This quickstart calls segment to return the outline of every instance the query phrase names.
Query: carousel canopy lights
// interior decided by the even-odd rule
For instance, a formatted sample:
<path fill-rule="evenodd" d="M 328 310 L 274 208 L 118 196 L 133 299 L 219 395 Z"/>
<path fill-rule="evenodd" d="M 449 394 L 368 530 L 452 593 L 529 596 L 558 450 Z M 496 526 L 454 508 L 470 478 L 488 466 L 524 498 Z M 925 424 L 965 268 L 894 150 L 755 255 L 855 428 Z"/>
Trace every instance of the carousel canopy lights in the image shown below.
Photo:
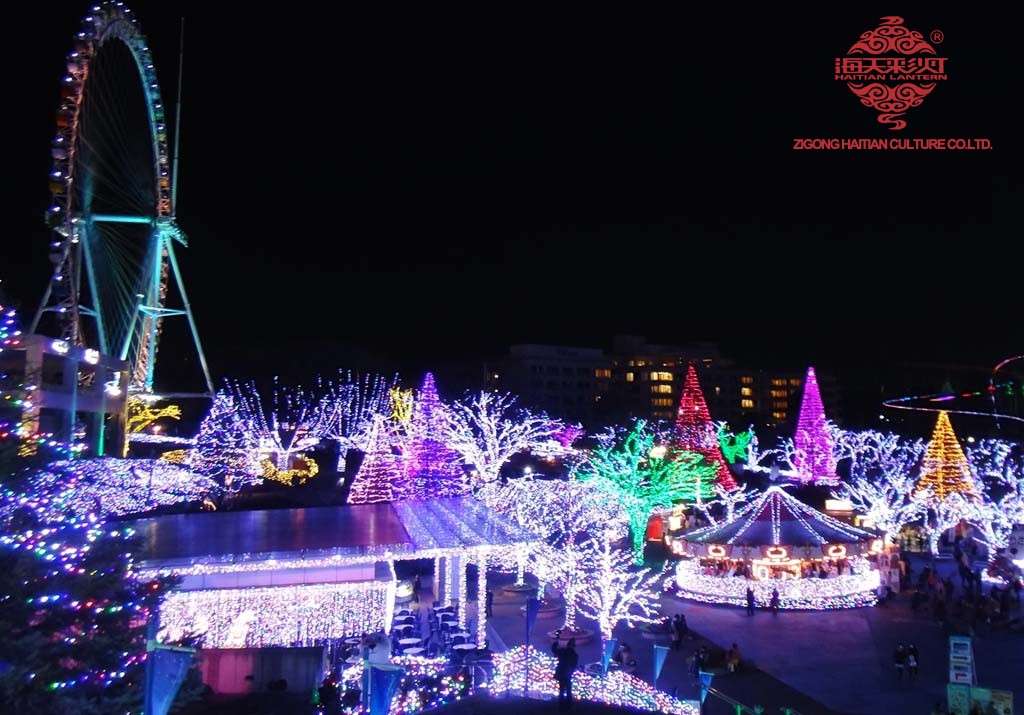
<path fill-rule="evenodd" d="M 772 486 L 753 502 L 742 508 L 733 520 L 693 531 L 685 535 L 684 539 L 689 543 L 710 545 L 783 546 L 801 547 L 811 545 L 817 547 L 833 544 L 868 544 L 877 537 L 870 532 L 846 524 L 815 510 L 786 493 L 781 486 Z"/>

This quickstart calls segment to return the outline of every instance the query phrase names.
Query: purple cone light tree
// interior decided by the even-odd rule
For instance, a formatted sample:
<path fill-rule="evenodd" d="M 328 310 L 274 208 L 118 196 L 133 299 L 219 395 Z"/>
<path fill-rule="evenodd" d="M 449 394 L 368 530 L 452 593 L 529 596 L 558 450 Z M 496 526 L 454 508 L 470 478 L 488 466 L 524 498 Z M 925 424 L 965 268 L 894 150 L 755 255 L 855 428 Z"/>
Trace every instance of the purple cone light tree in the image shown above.
<path fill-rule="evenodd" d="M 823 482 L 834 482 L 836 478 L 836 461 L 834 455 L 834 442 L 821 398 L 814 367 L 809 367 L 807 372 L 794 442 L 794 450 L 792 461 L 797 480 L 804 483 Z"/>
<path fill-rule="evenodd" d="M 447 406 L 440 399 L 433 374 L 428 372 L 415 396 L 411 414 L 405 428 L 401 449 L 401 468 L 403 472 L 403 482 L 394 495 L 395 499 L 428 499 L 465 495 L 469 489 L 461 455 L 448 446 L 445 427 Z"/>

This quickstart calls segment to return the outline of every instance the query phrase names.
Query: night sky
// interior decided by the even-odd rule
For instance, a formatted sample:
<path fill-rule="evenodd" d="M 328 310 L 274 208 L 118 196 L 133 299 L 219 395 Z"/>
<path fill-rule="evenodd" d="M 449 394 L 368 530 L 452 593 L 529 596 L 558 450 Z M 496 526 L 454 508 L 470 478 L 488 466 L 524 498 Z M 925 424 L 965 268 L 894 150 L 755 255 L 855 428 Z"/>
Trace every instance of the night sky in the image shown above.
<path fill-rule="evenodd" d="M 951 2 L 770 5 L 755 9 L 740 3 L 281 3 L 263 12 L 256 3 L 215 2 L 192 5 L 141 0 L 131 3 L 150 41 L 168 107 L 175 101 L 179 19 L 186 18 L 179 222 L 192 241 L 181 260 L 215 376 L 247 376 L 379 358 L 417 366 L 500 354 L 514 341 L 603 346 L 623 331 L 667 343 L 716 340 L 724 353 L 750 362 L 789 361 L 845 371 L 851 382 L 876 380 L 879 366 L 903 362 L 990 365 L 1024 345 L 1019 309 L 1022 199 L 1018 38 L 1021 11 Z M 49 149 L 65 56 L 88 2 L 17 3 L 6 9 L 3 202 L 8 223 L 0 277 L 9 294 L 30 313 L 46 284 Z M 832 75 L 833 59 L 888 14 L 901 14 L 915 31 L 943 30 L 950 78 L 907 115 L 908 128 L 892 133 Z M 794 137 L 988 137 L 991 152 L 798 152 Z M 170 370 L 184 369 L 170 327 L 160 358 Z"/>

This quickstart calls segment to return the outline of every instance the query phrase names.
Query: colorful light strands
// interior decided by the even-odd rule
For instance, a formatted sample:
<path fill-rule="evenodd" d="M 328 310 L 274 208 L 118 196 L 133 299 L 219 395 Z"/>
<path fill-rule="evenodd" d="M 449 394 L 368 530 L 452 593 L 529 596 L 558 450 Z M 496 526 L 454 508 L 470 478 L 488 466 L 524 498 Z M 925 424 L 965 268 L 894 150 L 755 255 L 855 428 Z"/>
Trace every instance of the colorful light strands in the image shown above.
<path fill-rule="evenodd" d="M 834 444 L 822 402 L 814 367 L 809 367 L 806 375 L 803 394 L 796 432 L 793 439 L 795 450 L 793 461 L 793 466 L 802 482 L 829 481 L 834 480 L 836 475 L 836 464 L 833 452 Z"/>
<path fill-rule="evenodd" d="M 592 481 L 608 498 L 611 502 L 624 510 L 628 521 L 636 563 L 642 563 L 648 519 L 655 510 L 665 509 L 682 500 L 697 501 L 711 497 L 712 482 L 716 473 L 715 466 L 706 465 L 700 455 L 663 447 L 664 439 L 644 420 L 636 420 L 630 430 L 611 430 L 598 436 L 598 445 L 576 472 L 582 481 Z"/>
<path fill-rule="evenodd" d="M 55 462 L 29 476 L 22 494 L 12 494 L 0 510 L 0 516 L 15 509 L 30 509 L 38 520 L 45 522 L 82 521 L 144 513 L 158 507 L 192 502 L 197 503 L 219 488 L 217 483 L 184 467 L 161 460 L 100 458 Z"/>
<path fill-rule="evenodd" d="M 883 433 L 873 430 L 854 431 L 835 429 L 833 433 L 834 437 L 836 461 L 840 462 L 847 461 L 849 474 L 852 479 L 860 478 L 872 481 L 884 475 L 906 475 L 916 468 L 925 452 L 926 446 L 922 439 L 909 440 L 892 433 Z"/>
<path fill-rule="evenodd" d="M 247 485 L 259 483 L 260 468 L 259 459 L 259 437 L 251 422 L 246 420 L 237 400 L 228 390 L 220 390 L 215 395 L 209 411 L 200 424 L 193 448 L 183 455 L 182 462 L 209 478 L 216 480 L 225 492 L 234 492 Z"/>
<path fill-rule="evenodd" d="M 388 624 L 389 593 L 393 599 L 394 583 L 364 582 L 170 592 L 161 607 L 161 624 L 169 638 L 175 639 L 188 634 L 202 634 L 205 647 L 230 648 L 307 645 L 315 641 L 356 636 L 383 630 Z"/>
<path fill-rule="evenodd" d="M 603 677 L 591 675 L 578 669 L 573 675 L 573 693 L 575 698 L 643 712 L 665 713 L 671 715 L 698 715 L 698 707 L 677 699 L 632 675 L 621 671 L 612 671 Z M 550 699 L 557 697 L 559 689 L 554 674 L 556 659 L 533 648 L 518 646 L 505 652 L 494 654 L 495 676 L 490 686 L 491 696 L 499 697 L 528 691 Z M 529 663 L 528 668 L 525 661 L 528 657 Z M 525 681 L 529 672 L 529 682 Z"/>
<path fill-rule="evenodd" d="M 727 489 L 734 489 L 737 485 L 724 459 L 719 444 L 717 429 L 711 418 L 693 363 L 688 368 L 681 395 L 676 421 L 677 445 L 680 450 L 700 454 L 708 465 L 712 466 L 716 469 L 715 478 L 717 483 Z"/>
<path fill-rule="evenodd" d="M 169 585 L 166 580 L 146 581 L 135 578 L 130 552 L 137 546 L 132 531 L 82 522 L 17 528 L 0 535 L 0 609 L 5 626 L 5 681 L 17 685 L 18 712 L 32 702 L 32 712 L 78 712 L 87 706 L 92 713 L 131 706 L 132 696 L 141 701 L 138 667 L 144 659 L 143 625 Z M 0 707 L 11 704 L 0 694 Z"/>
<path fill-rule="evenodd" d="M 852 573 L 826 578 L 775 579 L 757 580 L 704 574 L 697 559 L 683 559 L 676 564 L 675 581 L 680 596 L 705 603 L 746 607 L 746 590 L 748 586 L 754 591 L 756 604 L 769 606 L 773 589 L 779 590 L 779 607 L 783 609 L 806 610 L 832 610 L 874 605 L 877 600 L 877 593 L 880 583 L 880 574 L 862 556 L 849 559 Z"/>
<path fill-rule="evenodd" d="M 935 428 L 922 461 L 920 478 L 917 483 L 917 491 L 929 490 L 940 502 L 953 494 L 978 494 L 967 460 L 953 430 L 947 412 L 940 412 Z"/>
<path fill-rule="evenodd" d="M 126 433 L 137 433 L 141 432 L 161 419 L 180 420 L 182 414 L 180 406 L 171 404 L 160 407 L 155 407 L 152 402 L 134 394 L 128 400 L 128 416 L 126 422 Z"/>

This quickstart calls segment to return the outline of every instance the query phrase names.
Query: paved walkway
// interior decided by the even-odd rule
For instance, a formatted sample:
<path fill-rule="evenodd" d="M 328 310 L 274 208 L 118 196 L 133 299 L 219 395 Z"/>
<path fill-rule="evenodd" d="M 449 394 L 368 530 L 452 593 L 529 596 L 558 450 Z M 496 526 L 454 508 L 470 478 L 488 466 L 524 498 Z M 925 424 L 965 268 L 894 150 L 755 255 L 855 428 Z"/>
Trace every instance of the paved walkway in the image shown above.
<path fill-rule="evenodd" d="M 884 606 L 828 612 L 761 612 L 748 617 L 743 609 L 700 605 L 667 595 L 662 598 L 663 614 L 685 613 L 690 629 L 700 635 L 684 644 L 682 652 L 670 652 L 658 684 L 668 692 L 675 688 L 679 697 L 696 700 L 697 690 L 687 673 L 686 657 L 704 641 L 722 650 L 737 642 L 745 661 L 754 667 L 736 675 L 717 675 L 711 686 L 747 705 L 764 705 L 766 715 L 774 715 L 782 707 L 792 707 L 801 715 L 820 715 L 894 713 L 927 715 L 938 700 L 945 701 L 945 687 L 948 680 L 948 636 L 952 634 L 925 613 L 911 611 L 909 591 Z M 998 631 L 975 636 L 974 645 L 979 686 L 1013 691 L 1017 704 L 1024 702 L 1024 634 Z M 525 642 L 525 624 L 520 610 L 524 598 L 504 593 L 500 587 L 511 582 L 511 577 L 491 576 L 495 594 L 493 628 L 508 648 Z M 891 656 L 898 642 L 916 643 L 922 656 L 917 682 L 897 682 Z M 639 631 L 620 627 L 615 636 L 631 645 L 638 663 L 637 676 L 651 679 L 654 641 L 644 638 Z M 552 641 L 544 634 L 561 623 L 560 617 L 538 620 L 530 644 L 548 650 Z M 579 646 L 582 664 L 599 660 L 600 645 L 596 639 Z M 705 711 L 709 715 L 735 711 L 709 698 Z M 952 570 L 951 561 L 938 562 L 942 574 Z M 915 575 L 924 563 L 914 560 Z"/>

